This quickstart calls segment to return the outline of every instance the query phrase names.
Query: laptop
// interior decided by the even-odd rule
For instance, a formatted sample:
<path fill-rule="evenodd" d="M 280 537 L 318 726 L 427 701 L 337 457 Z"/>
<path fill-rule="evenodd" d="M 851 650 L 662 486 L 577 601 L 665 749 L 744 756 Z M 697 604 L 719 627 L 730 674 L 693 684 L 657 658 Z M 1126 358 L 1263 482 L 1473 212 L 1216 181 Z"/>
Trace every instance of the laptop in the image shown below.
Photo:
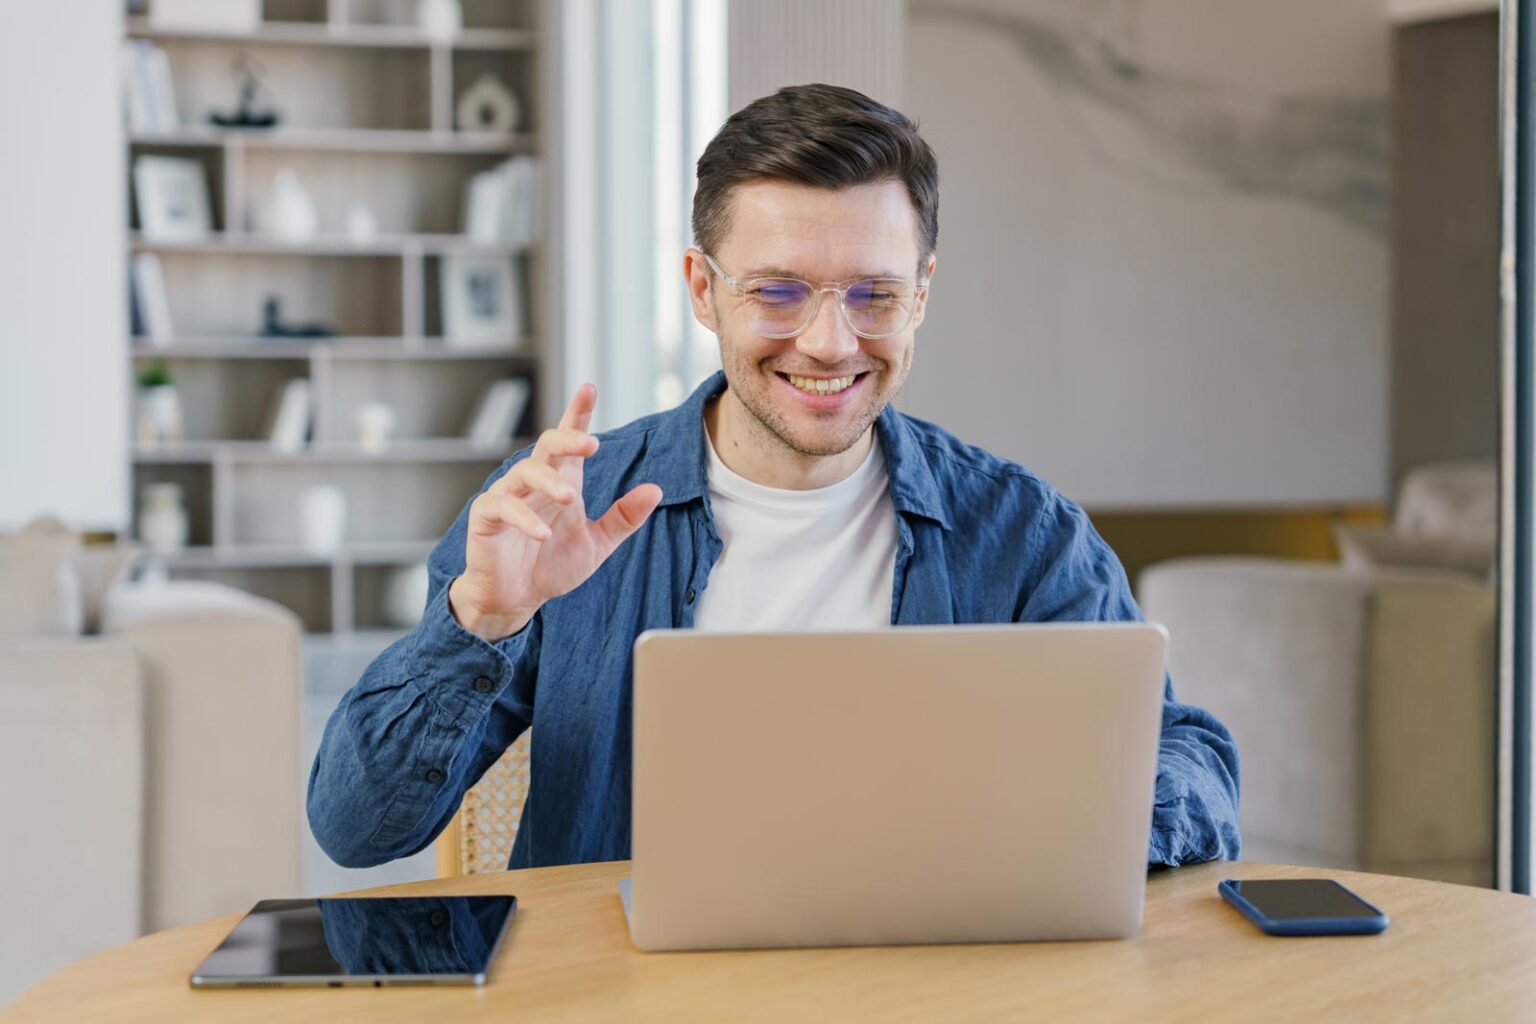
<path fill-rule="evenodd" d="M 1142 622 L 917 627 L 799 634 L 646 631 L 635 644 L 632 875 L 621 888 L 633 944 L 641 950 L 668 950 L 1124 938 L 1140 930 L 1160 728 L 1167 635 L 1163 627 Z"/>

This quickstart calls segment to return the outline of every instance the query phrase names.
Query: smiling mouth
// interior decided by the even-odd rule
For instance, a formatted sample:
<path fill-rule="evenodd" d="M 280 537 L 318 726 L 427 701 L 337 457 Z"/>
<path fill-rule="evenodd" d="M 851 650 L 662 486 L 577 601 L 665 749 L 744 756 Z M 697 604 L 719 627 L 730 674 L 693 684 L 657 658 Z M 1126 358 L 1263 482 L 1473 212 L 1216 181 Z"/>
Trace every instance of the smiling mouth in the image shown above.
<path fill-rule="evenodd" d="M 840 393 L 850 387 L 866 374 L 861 373 L 833 378 L 821 378 L 807 377 L 780 372 L 779 376 L 795 387 L 810 394 L 829 395 Z"/>

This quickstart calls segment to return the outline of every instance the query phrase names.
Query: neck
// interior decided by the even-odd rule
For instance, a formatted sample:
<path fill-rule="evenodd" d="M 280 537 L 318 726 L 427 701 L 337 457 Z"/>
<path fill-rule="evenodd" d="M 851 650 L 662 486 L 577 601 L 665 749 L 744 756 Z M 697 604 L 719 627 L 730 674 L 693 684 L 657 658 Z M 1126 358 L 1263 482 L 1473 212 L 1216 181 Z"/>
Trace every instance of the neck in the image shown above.
<path fill-rule="evenodd" d="M 792 449 L 766 427 L 728 390 L 704 407 L 704 424 L 717 455 L 730 470 L 753 482 L 764 486 L 792 490 L 805 490 L 829 486 L 847 477 L 863 463 L 873 445 L 873 425 L 848 450 L 832 455 L 814 455 Z"/>

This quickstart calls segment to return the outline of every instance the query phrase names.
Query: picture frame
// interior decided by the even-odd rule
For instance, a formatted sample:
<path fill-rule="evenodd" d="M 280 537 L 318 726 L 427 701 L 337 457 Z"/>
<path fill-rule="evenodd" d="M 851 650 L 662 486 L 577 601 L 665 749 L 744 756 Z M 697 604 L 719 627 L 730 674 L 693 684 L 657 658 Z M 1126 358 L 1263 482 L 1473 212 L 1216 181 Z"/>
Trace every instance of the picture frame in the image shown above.
<path fill-rule="evenodd" d="M 491 348 L 511 350 L 519 346 L 523 334 L 524 304 L 520 281 L 509 256 L 497 254 L 450 254 L 441 257 L 440 294 L 444 344 L 451 348 Z"/>
<path fill-rule="evenodd" d="M 199 161 L 186 158 L 144 155 L 135 158 L 133 168 L 134 189 L 141 232 L 148 241 L 192 241 L 206 238 L 212 231 L 212 219 L 205 169 Z"/>

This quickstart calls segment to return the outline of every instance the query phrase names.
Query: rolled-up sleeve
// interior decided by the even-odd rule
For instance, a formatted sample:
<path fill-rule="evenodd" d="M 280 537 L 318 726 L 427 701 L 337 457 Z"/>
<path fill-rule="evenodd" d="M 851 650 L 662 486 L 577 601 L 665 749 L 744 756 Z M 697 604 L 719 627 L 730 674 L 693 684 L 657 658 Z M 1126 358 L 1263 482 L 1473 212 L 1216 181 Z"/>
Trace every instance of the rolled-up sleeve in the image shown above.
<path fill-rule="evenodd" d="M 310 826 L 319 844 L 334 861 L 346 867 L 367 867 L 415 853 L 434 839 L 452 817 L 464 793 L 532 721 L 542 622 L 538 615 L 519 633 L 493 644 L 469 632 L 456 621 L 448 604 L 448 586 L 463 570 L 468 504 L 429 558 L 429 596 L 423 616 L 415 628 L 379 655 L 342 699 L 328 721 L 310 776 L 306 803 Z M 487 486 L 506 470 L 506 465 L 486 482 Z"/>
<path fill-rule="evenodd" d="M 1162 721 L 1148 863 L 1169 866 L 1216 859 L 1237 859 L 1240 852 L 1238 817 L 1240 767 L 1237 747 L 1228 729 L 1208 711 L 1176 701 L 1171 680 L 1165 676 Z M 1019 621 L 1142 621 L 1120 561 L 1076 505 L 1051 491 L 1031 525 L 1026 540 L 1033 550 L 1031 579 L 1024 596 Z"/>

